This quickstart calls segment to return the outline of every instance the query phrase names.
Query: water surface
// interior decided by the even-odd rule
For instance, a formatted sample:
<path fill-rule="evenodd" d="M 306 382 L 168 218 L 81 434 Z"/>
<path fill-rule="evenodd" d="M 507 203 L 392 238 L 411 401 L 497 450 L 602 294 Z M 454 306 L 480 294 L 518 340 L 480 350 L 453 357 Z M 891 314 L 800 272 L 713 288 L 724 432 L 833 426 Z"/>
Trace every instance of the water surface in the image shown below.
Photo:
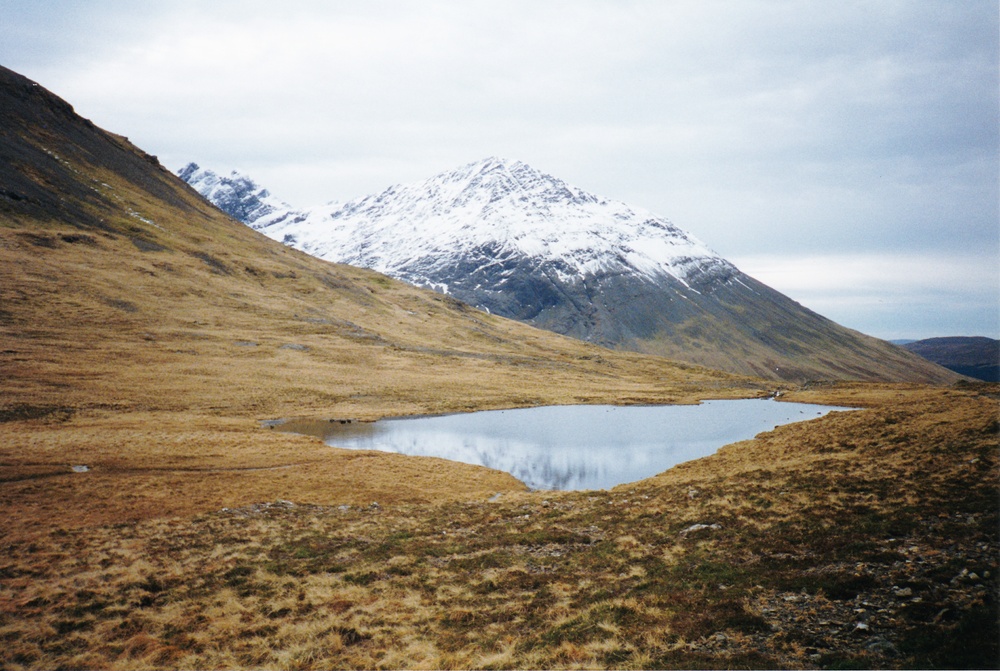
<path fill-rule="evenodd" d="M 604 489 L 650 477 L 675 465 L 712 454 L 724 445 L 747 439 L 780 425 L 814 418 L 843 408 L 755 399 L 707 401 L 695 406 L 615 406 L 599 405 L 553 406 L 424 417 L 381 420 L 373 423 L 324 423 L 321 435 L 328 445 L 343 448 L 386 451 L 418 456 L 432 456 L 506 471 L 532 488 L 566 490 Z M 304 425 L 286 424 L 282 429 L 313 434 Z"/>

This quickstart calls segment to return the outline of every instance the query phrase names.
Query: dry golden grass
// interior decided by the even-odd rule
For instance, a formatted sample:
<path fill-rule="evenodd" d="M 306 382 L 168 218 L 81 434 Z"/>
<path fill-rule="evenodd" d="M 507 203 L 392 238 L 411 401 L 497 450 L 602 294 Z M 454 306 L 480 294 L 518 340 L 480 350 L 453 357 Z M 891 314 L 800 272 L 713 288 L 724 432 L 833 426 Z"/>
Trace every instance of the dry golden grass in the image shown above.
<path fill-rule="evenodd" d="M 0 480 L 6 483 L 3 496 L 21 525 L 133 521 L 156 515 L 189 514 L 279 498 L 313 502 L 422 501 L 493 494 L 522 486 L 503 474 L 385 455 L 335 451 L 309 439 L 267 431 L 260 420 L 304 416 L 372 419 L 383 416 L 578 402 L 690 402 L 706 396 L 737 397 L 764 393 L 764 383 L 639 355 L 614 353 L 475 311 L 444 296 L 420 290 L 367 271 L 325 263 L 279 245 L 209 209 L 194 193 L 178 186 L 176 196 L 194 213 L 184 216 L 115 175 L 99 172 L 91 183 L 129 204 L 120 222 L 108 221 L 114 231 L 79 232 L 64 224 L 7 222 L 0 230 L 0 369 L 3 379 L 0 419 L 19 420 L 0 424 Z M 59 492 L 48 502 L 17 504 L 31 492 Z M 82 479 L 69 472 L 73 464 L 92 468 Z"/>
<path fill-rule="evenodd" d="M 427 502 L 382 498 L 378 506 L 344 497 L 319 506 L 302 502 L 218 507 L 206 514 L 159 517 L 117 524 L 60 525 L 55 516 L 33 529 L 5 521 L 0 620 L 4 664 L 10 668 L 71 667 L 106 668 L 427 668 L 764 667 L 861 666 L 870 667 L 989 666 L 997 652 L 988 634 L 996 624 L 998 425 L 997 389 L 872 389 L 869 396 L 858 388 L 824 390 L 824 401 L 844 393 L 873 407 L 779 428 L 653 478 L 605 492 L 523 492 L 512 486 L 495 502 L 472 494 Z M 4 506 L 42 502 L 42 493 L 25 490 Z M 86 505 L 85 489 L 78 500 L 53 495 L 53 507 Z M 441 464 L 437 477 L 455 477 L 461 466 Z M 99 471 L 59 477 L 82 483 Z"/>
<path fill-rule="evenodd" d="M 0 240 L 0 666 L 7 668 L 418 668 L 838 666 L 989 666 L 995 664 L 997 522 L 997 387 L 821 385 L 785 390 L 788 397 L 867 408 L 780 429 L 613 492 L 531 493 L 506 474 L 440 460 L 334 450 L 313 439 L 268 430 L 260 420 L 287 417 L 357 418 L 564 403 L 663 403 L 756 396 L 773 391 L 771 384 L 641 355 L 611 352 L 474 311 L 455 301 L 361 270 L 324 263 L 276 244 L 219 214 L 128 143 L 85 124 L 37 87 L 4 84 L 0 146 Z"/>

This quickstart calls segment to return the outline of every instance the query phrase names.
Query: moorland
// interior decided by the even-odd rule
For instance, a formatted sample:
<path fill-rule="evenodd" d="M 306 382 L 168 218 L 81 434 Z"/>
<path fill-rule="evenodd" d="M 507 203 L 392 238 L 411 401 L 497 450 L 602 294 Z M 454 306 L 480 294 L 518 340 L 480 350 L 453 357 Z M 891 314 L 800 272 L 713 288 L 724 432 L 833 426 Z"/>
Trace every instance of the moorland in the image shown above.
<path fill-rule="evenodd" d="M 993 667 L 997 665 L 998 454 L 1000 387 L 952 378 L 948 383 L 828 381 L 781 383 L 723 373 L 647 355 L 610 351 L 501 319 L 365 270 L 322 262 L 271 241 L 215 210 L 143 151 L 77 117 L 68 103 L 4 70 L 0 149 L 0 665 L 6 668 L 706 668 Z M 295 417 L 355 419 L 566 403 L 680 403 L 773 395 L 858 408 L 767 432 L 641 482 L 593 492 L 536 492 L 501 472 L 439 460 L 333 449 L 312 438 L 270 430 L 264 420 Z"/>

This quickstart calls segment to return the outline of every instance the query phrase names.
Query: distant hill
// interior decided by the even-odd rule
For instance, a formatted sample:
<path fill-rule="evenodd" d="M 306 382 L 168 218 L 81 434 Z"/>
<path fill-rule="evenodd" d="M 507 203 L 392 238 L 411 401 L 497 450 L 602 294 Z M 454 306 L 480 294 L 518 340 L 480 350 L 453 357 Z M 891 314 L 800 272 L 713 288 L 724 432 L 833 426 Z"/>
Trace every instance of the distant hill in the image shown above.
<path fill-rule="evenodd" d="M 285 207 L 251 179 L 235 173 L 226 178 L 191 163 L 179 175 L 219 207 L 272 238 L 324 259 L 373 269 L 419 286 L 437 289 L 482 310 L 614 349 L 636 351 L 735 373 L 787 381 L 830 380 L 949 383 L 959 379 L 950 372 L 889 343 L 846 328 L 814 312 L 747 275 L 691 235 L 664 218 L 641 208 L 592 194 L 518 161 L 490 158 L 411 184 L 392 186 L 381 193 L 343 203 L 302 210 Z"/>
<path fill-rule="evenodd" d="M 985 381 L 996 382 L 1000 381 L 1000 340 L 983 337 L 939 337 L 915 341 L 902 346 L 908 350 L 944 367 L 963 375 Z"/>

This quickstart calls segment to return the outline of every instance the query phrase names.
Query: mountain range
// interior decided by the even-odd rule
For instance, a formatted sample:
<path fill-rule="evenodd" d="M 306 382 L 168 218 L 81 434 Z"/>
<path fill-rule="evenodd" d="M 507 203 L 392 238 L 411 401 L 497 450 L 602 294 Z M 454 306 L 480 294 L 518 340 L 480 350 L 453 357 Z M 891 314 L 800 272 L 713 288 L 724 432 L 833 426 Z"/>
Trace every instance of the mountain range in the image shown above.
<path fill-rule="evenodd" d="M 345 202 L 304 209 L 290 206 L 238 171 L 225 178 L 192 162 L 178 175 L 224 211 L 270 237 L 324 259 L 373 269 L 418 286 L 433 288 L 480 309 L 606 347 L 648 353 L 731 372 L 779 380 L 836 379 L 937 382 L 953 381 L 955 377 L 901 348 L 838 325 L 740 271 L 691 234 L 648 210 L 592 194 L 521 162 L 491 157 L 414 183 L 391 186 L 380 193 Z"/>

